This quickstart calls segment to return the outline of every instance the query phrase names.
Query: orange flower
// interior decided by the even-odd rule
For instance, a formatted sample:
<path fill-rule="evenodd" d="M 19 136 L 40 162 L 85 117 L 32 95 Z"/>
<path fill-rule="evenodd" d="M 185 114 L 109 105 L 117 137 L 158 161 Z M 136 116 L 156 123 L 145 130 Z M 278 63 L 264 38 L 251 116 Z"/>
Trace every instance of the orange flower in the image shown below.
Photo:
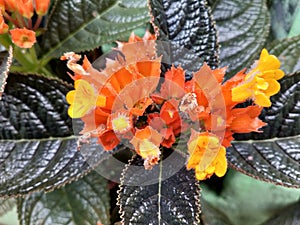
<path fill-rule="evenodd" d="M 35 0 L 35 10 L 37 14 L 37 15 L 42 16 L 46 14 L 48 10 L 50 4 L 50 0 Z"/>
<path fill-rule="evenodd" d="M 34 10 L 33 4 L 33 0 L 20 0 L 18 1 L 17 2 L 17 9 L 20 14 L 24 17 L 28 19 L 29 19 L 33 16 Z"/>
<path fill-rule="evenodd" d="M 174 99 L 170 99 L 163 104 L 160 111 L 160 116 L 167 126 L 172 128 L 174 132 L 174 135 L 178 135 L 180 133 L 181 129 L 182 122 L 178 111 L 178 100 Z"/>
<path fill-rule="evenodd" d="M 7 33 L 7 32 L 9 28 L 9 27 L 5 22 L 5 21 L 1 12 L 0 13 L 0 34 L 2 34 Z"/>
<path fill-rule="evenodd" d="M 21 48 L 31 48 L 36 41 L 36 35 L 34 31 L 26 29 L 27 28 L 16 28 L 11 30 L 10 29 L 11 39 L 12 37 L 12 42 L 16 45 Z"/>
<path fill-rule="evenodd" d="M 233 108 L 235 109 L 227 108 L 226 111 L 226 122 L 222 117 L 216 113 L 217 114 L 212 114 L 204 121 L 205 127 L 208 131 L 212 132 L 216 135 L 223 139 L 222 144 L 225 148 L 231 146 L 231 142 L 233 139 L 232 135 L 235 133 L 261 132 L 258 130 L 267 124 L 258 118 L 261 112 L 262 108 L 258 106 L 249 106 L 245 108 Z M 220 128 L 219 130 L 211 126 L 214 124 L 216 128 L 219 122 L 225 125 L 223 126 L 219 126 Z"/>
<path fill-rule="evenodd" d="M 0 0 L 0 12 L 3 14 L 5 11 L 5 0 Z"/>
<path fill-rule="evenodd" d="M 190 156 L 187 165 L 187 169 L 195 169 L 196 177 L 199 180 L 204 180 L 211 177 L 215 173 L 219 178 L 225 175 L 227 169 L 226 152 L 225 147 L 221 146 L 219 140 L 216 136 L 207 132 L 199 133 L 193 130 L 189 141 L 188 142 L 188 149 Z"/>
<path fill-rule="evenodd" d="M 104 149 L 108 151 L 114 149 L 120 142 L 119 138 L 116 135 L 113 130 L 105 130 L 103 133 L 99 134 L 98 139 L 99 143 L 104 147 Z"/>
<path fill-rule="evenodd" d="M 13 12 L 17 11 L 17 7 L 18 3 L 17 5 L 17 0 L 4 0 L 5 4 L 5 9 L 9 11 L 9 12 Z"/>
<path fill-rule="evenodd" d="M 161 87 L 161 91 L 160 89 L 161 94 L 164 99 L 177 98 L 182 98 L 185 93 L 184 89 L 185 85 L 185 74 L 184 70 L 180 67 L 176 68 L 172 65 L 171 69 L 168 70 L 165 74 L 165 79 Z"/>
<path fill-rule="evenodd" d="M 232 110 L 232 114 L 233 118 L 230 127 L 231 130 L 236 133 L 246 133 L 255 131 L 256 132 L 262 132 L 258 130 L 258 129 L 266 125 L 268 125 L 262 121 L 258 118 L 262 110 L 262 107 L 256 106 L 249 106 L 245 108 L 236 108 Z"/>
<path fill-rule="evenodd" d="M 134 147 L 136 152 L 144 159 L 145 159 L 144 163 L 145 169 L 151 169 L 154 165 L 158 163 L 160 155 L 160 151 L 159 147 L 161 143 L 162 139 L 162 135 L 160 134 L 150 126 L 147 126 L 146 128 L 136 131 L 135 135 L 130 142 L 132 143 Z"/>

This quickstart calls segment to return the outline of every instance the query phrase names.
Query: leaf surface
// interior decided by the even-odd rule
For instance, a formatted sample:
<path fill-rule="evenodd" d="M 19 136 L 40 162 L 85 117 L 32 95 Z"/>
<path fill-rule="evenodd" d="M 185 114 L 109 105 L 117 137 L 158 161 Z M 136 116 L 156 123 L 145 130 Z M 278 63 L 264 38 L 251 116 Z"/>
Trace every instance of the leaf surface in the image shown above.
<path fill-rule="evenodd" d="M 212 13 L 216 23 L 216 28 L 218 32 L 218 37 L 220 46 L 220 67 L 228 66 L 227 74 L 227 78 L 231 77 L 237 72 L 244 68 L 249 66 L 254 63 L 254 59 L 259 55 L 261 50 L 264 46 L 269 33 L 270 20 L 265 0 L 247 0 L 243 1 L 237 0 L 218 0 L 212 1 L 214 7 Z"/>
<path fill-rule="evenodd" d="M 300 205 L 300 201 L 298 201 L 298 202 L 291 205 L 278 212 L 275 216 L 264 223 L 261 225 L 298 225 L 300 220 L 300 209 L 299 211 Z"/>
<path fill-rule="evenodd" d="M 218 67 L 218 48 L 216 31 L 209 8 L 204 0 L 175 0 L 171 1 L 163 0 L 151 0 L 150 3 L 151 13 L 153 17 L 153 22 L 159 31 L 159 35 L 158 39 L 164 43 L 158 43 L 159 52 L 163 53 L 163 61 L 171 66 L 171 64 L 180 65 L 190 72 L 194 72 L 198 70 L 204 61 L 213 68 Z"/>
<path fill-rule="evenodd" d="M 299 136 L 284 138 L 273 139 L 258 141 L 241 141 L 232 143 L 232 147 L 227 150 L 227 157 L 232 167 L 242 172 L 255 178 L 290 187 L 296 187 L 300 188 L 300 134 Z"/>
<path fill-rule="evenodd" d="M 271 53 L 275 55 L 280 59 L 281 63 L 281 67 L 286 74 L 296 73 L 294 72 L 300 71 L 300 35 L 293 37 L 284 39 L 277 42 L 273 46 L 270 50 L 270 54 Z"/>
<path fill-rule="evenodd" d="M 94 49 L 104 44 L 109 43 L 123 37 L 136 28 L 145 24 L 149 19 L 147 7 L 147 2 L 143 0 L 138 0 L 134 1 L 128 0 L 75 0 L 68 0 L 64 1 L 57 1 L 54 9 L 49 19 L 46 32 L 43 36 L 41 47 L 43 59 L 48 60 L 53 57 L 59 57 L 65 52 L 71 51 L 80 52 Z"/>
<path fill-rule="evenodd" d="M 23 198 L 18 198 L 18 212 L 21 225 L 51 225 L 55 224 L 74 225 L 96 225 L 97 221 L 98 221 L 106 225 L 110 224 L 109 219 L 109 191 L 107 185 L 107 181 L 95 172 L 93 172 L 83 178 L 73 183 L 49 193 L 39 192 L 34 193 Z"/>
<path fill-rule="evenodd" d="M 175 152 L 170 155 L 169 160 L 165 159 L 157 165 L 151 170 L 145 170 L 143 166 L 143 160 L 140 158 L 136 158 L 124 171 L 123 177 L 119 194 L 119 201 L 121 217 L 124 224 L 182 224 L 199 224 L 199 185 L 194 176 L 194 171 L 187 171 L 184 166 L 185 162 L 185 158 Z"/>
<path fill-rule="evenodd" d="M 48 191 L 75 180 L 89 172 L 92 168 L 106 158 L 112 154 L 109 152 L 103 151 L 94 139 L 91 144 L 82 146 L 81 151 L 77 150 L 77 136 L 74 136 L 73 128 L 82 127 L 78 121 L 73 121 L 69 118 L 67 113 L 68 105 L 65 99 L 65 95 L 72 87 L 58 80 L 31 75 L 25 76 L 14 74 L 10 74 L 8 78 L 8 83 L 3 98 L 0 102 L 0 196 L 13 196 L 26 194 L 30 192 L 42 189 Z"/>

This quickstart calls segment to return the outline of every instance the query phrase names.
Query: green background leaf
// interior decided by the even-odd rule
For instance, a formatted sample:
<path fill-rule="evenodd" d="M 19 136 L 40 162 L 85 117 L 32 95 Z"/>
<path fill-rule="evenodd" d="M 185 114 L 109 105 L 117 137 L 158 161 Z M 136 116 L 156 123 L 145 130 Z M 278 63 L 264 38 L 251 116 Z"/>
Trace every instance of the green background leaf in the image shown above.
<path fill-rule="evenodd" d="M 227 75 L 228 78 L 232 76 L 237 72 L 244 68 L 249 66 L 254 63 L 254 59 L 259 55 L 261 50 L 265 45 L 269 32 L 270 19 L 265 0 L 247 0 L 243 1 L 237 0 L 214 0 L 213 17 L 216 22 L 220 47 L 220 67 L 228 66 Z"/>
<path fill-rule="evenodd" d="M 125 224 L 170 224 L 174 225 L 191 224 L 199 224 L 198 218 L 199 214 L 199 186 L 194 176 L 194 171 L 187 171 L 184 165 L 186 159 L 174 151 L 169 157 L 172 157 L 164 160 L 157 165 L 150 171 L 145 170 L 143 166 L 143 160 L 140 158 L 136 158 L 127 169 L 124 170 L 124 175 L 122 179 L 121 187 L 119 193 L 119 201 L 121 217 Z"/>
<path fill-rule="evenodd" d="M 287 38 L 280 41 L 278 41 L 271 47 L 270 52 L 271 53 L 275 55 L 280 59 L 281 63 L 281 67 L 286 74 L 290 74 L 295 72 L 300 71 L 300 35 L 299 35 L 292 38 Z"/>
<path fill-rule="evenodd" d="M 109 193 L 107 185 L 107 181 L 94 171 L 87 176 L 73 183 L 49 193 L 38 192 L 18 199 L 18 211 L 21 225 L 52 225 L 56 224 L 73 225 L 96 225 L 97 221 L 101 222 L 103 224 L 108 225 L 110 224 L 109 217 L 109 211 L 110 207 L 109 202 Z"/>
<path fill-rule="evenodd" d="M 149 16 L 147 12 L 147 2 L 143 0 L 138 0 L 134 1 L 128 0 L 82 0 L 78 1 L 72 0 L 68 0 L 64 1 L 58 1 L 49 19 L 46 32 L 43 36 L 41 47 L 42 58 L 45 60 L 49 60 L 53 57 L 59 57 L 65 52 L 71 51 L 80 52 L 94 49 L 104 44 L 117 40 L 136 28 L 143 25 L 149 20 Z"/>
<path fill-rule="evenodd" d="M 296 203 L 292 204 L 289 206 L 277 212 L 275 216 L 266 222 L 261 225 L 298 225 L 300 220 L 300 201 L 299 201 Z"/>
<path fill-rule="evenodd" d="M 4 215 L 6 213 L 12 209 L 13 209 L 13 208 L 16 204 L 16 202 L 14 198 L 8 198 L 6 199 L 0 199 L 0 216 Z"/>
<path fill-rule="evenodd" d="M 270 9 L 271 19 L 271 31 L 274 38 L 279 39 L 283 39 L 287 37 L 295 36 L 300 34 L 300 2 L 297 0 L 287 0 L 283 1 L 279 0 L 272 0 L 271 3 Z"/>
<path fill-rule="evenodd" d="M 232 225 L 258 225 L 272 217 L 279 212 L 283 213 L 290 204 L 297 202 L 300 196 L 300 190 L 298 189 L 287 188 L 268 183 L 263 182 L 244 175 L 233 170 L 229 170 L 224 179 L 221 191 L 217 193 L 208 186 L 203 184 L 201 185 L 202 193 L 202 199 L 224 215 L 230 220 Z M 208 221 L 208 224 L 215 225 L 212 221 Z M 279 223 L 276 225 L 284 225 Z M 205 211 L 203 211 L 204 215 L 205 217 Z"/>

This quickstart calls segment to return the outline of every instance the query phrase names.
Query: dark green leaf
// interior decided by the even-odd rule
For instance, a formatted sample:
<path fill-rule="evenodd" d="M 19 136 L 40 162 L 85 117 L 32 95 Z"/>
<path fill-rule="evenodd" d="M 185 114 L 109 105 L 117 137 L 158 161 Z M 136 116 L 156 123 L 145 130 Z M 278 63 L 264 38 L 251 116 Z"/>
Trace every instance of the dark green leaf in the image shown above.
<path fill-rule="evenodd" d="M 299 225 L 300 217 L 300 201 L 287 207 L 281 210 L 271 219 L 262 224 L 263 225 Z"/>
<path fill-rule="evenodd" d="M 39 192 L 18 199 L 18 212 L 21 225 L 52 225 L 56 224 L 73 225 L 96 225 L 97 221 L 98 221 L 106 225 L 110 224 L 109 219 L 109 191 L 107 185 L 107 181 L 94 171 L 87 176 L 73 183 L 49 193 Z"/>
<path fill-rule="evenodd" d="M 151 0 L 150 2 L 151 12 L 153 16 L 155 26 L 159 29 L 159 37 L 157 39 L 164 42 L 158 44 L 158 50 L 164 54 L 163 61 L 170 65 L 172 63 L 176 65 L 181 64 L 181 66 L 189 71 L 196 71 L 200 68 L 203 61 L 207 62 L 212 68 L 218 67 L 218 47 L 215 26 L 210 14 L 210 10 L 207 6 L 205 0 L 176 0 L 172 1 L 164 0 Z"/>
<path fill-rule="evenodd" d="M 253 133 L 234 136 L 238 140 L 252 140 L 250 141 L 238 141 L 233 143 L 233 148 L 230 148 L 227 152 L 228 159 L 232 167 L 257 178 L 283 185 L 290 186 L 300 187 L 300 106 L 300 73 L 288 76 L 281 80 L 281 92 L 272 97 L 272 107 L 263 109 L 261 119 L 269 124 L 262 129 L 263 133 Z"/>
<path fill-rule="evenodd" d="M 41 44 L 42 49 L 43 59 L 47 60 L 53 57 L 59 57 L 65 52 L 69 51 L 80 52 L 93 49 L 103 44 L 109 43 L 125 35 L 134 29 L 146 23 L 149 19 L 147 7 L 147 2 L 143 0 L 138 0 L 134 1 L 128 0 L 75 0 L 68 0 L 64 1 L 57 1 L 55 8 L 49 19 L 47 30 L 43 36 L 42 45 Z"/>
<path fill-rule="evenodd" d="M 270 20 L 265 0 L 248 0 L 244 1 L 236 0 L 219 0 L 214 3 L 215 7 L 213 11 L 213 16 L 216 21 L 220 47 L 220 59 L 222 67 L 228 66 L 227 75 L 227 79 L 242 69 L 251 65 L 256 57 L 260 54 L 261 49 L 264 47 L 269 31 Z"/>
<path fill-rule="evenodd" d="M 72 124 L 72 120 L 68 117 L 67 112 L 68 105 L 66 102 L 65 95 L 72 87 L 57 80 L 31 75 L 26 76 L 10 74 L 8 78 L 8 83 L 0 105 L 0 196 L 13 196 L 27 193 L 41 189 L 48 191 L 79 178 L 91 170 L 96 165 L 110 155 L 110 153 L 102 150 L 95 140 L 89 145 L 82 146 L 81 151 L 77 151 L 77 137 L 73 135 L 73 129 L 81 125 L 76 122 Z"/>
<path fill-rule="evenodd" d="M 284 138 L 277 138 L 259 141 L 245 141 L 233 142 L 231 147 L 227 150 L 227 157 L 231 167 L 246 174 L 259 179 L 290 187 L 300 187 L 300 135 L 297 136 Z"/>
<path fill-rule="evenodd" d="M 203 225 L 233 225 L 232 221 L 231 223 L 230 221 L 224 213 L 215 208 L 208 202 L 203 199 L 201 199 L 201 216 L 203 223 Z"/>
<path fill-rule="evenodd" d="M 285 38 L 289 36 L 298 35 L 300 34 L 299 31 L 300 24 L 299 23 L 299 18 L 297 18 L 300 14 L 299 15 L 300 9 L 300 2 L 297 0 L 287 0 L 283 1 L 279 0 L 273 0 L 271 1 L 272 3 L 270 8 L 271 18 L 271 27 L 272 35 L 277 39 L 281 39 Z M 296 31 L 297 26 L 298 28 L 298 34 Z"/>
<path fill-rule="evenodd" d="M 199 185 L 194 176 L 194 171 L 186 171 L 185 164 L 186 159 L 174 151 L 170 156 L 158 164 L 151 170 L 145 170 L 143 166 L 143 161 L 139 158 L 134 159 L 132 163 L 125 169 L 119 193 L 119 201 L 121 217 L 124 224 L 170 224 L 175 225 L 190 224 L 199 224 Z"/>
<path fill-rule="evenodd" d="M 6 213 L 12 209 L 16 204 L 16 202 L 14 198 L 8 198 L 6 199 L 0 199 L 0 216 L 4 215 Z"/>
<path fill-rule="evenodd" d="M 1 52 L 0 59 L 0 101 L 2 97 L 2 93 L 3 93 L 5 88 L 6 82 L 8 75 L 9 69 L 12 62 L 12 48 L 11 46 L 8 52 L 7 51 Z"/>
<path fill-rule="evenodd" d="M 296 72 L 300 70 L 300 35 L 297 36 L 292 38 L 290 38 L 284 39 L 278 42 L 271 48 L 270 53 L 274 54 L 275 55 L 280 59 L 281 63 L 281 67 L 284 71 L 287 74 Z"/>

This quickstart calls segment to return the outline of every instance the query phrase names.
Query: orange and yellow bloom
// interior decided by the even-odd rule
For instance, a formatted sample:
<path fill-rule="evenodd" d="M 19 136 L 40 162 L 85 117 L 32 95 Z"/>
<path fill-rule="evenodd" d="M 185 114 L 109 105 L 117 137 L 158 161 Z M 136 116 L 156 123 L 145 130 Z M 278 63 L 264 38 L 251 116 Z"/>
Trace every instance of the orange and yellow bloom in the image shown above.
<path fill-rule="evenodd" d="M 165 148 L 172 149 L 183 135 L 191 133 L 189 140 L 186 140 L 188 160 L 185 168 L 195 170 L 196 178 L 201 181 L 215 175 L 222 178 L 227 170 L 226 147 L 230 146 L 234 133 L 261 132 L 260 128 L 267 124 L 258 118 L 263 108 L 271 104 L 270 97 L 279 91 L 280 86 L 277 80 L 283 76 L 283 72 L 279 69 L 280 63 L 276 57 L 268 54 L 266 50 L 262 51 L 261 56 L 256 66 L 246 74 L 244 69 L 223 83 L 226 67 L 213 70 L 205 63 L 199 70 L 194 73 L 192 79 L 186 82 L 184 69 L 173 65 L 163 74 L 161 74 L 161 57 L 156 56 L 154 37 L 148 31 L 142 39 L 132 34 L 127 43 L 118 42 L 117 50 L 121 51 L 123 55 L 117 55 L 115 59 L 107 60 L 105 69 L 101 70 L 95 69 L 85 56 L 83 60 L 83 65 L 78 64 L 81 56 L 70 51 L 60 58 L 68 61 L 66 66 L 74 72 L 72 77 L 75 81 L 75 90 L 70 91 L 67 95 L 67 100 L 70 105 L 69 114 L 72 118 L 81 118 L 85 126 L 81 133 L 89 137 L 96 137 L 105 150 L 112 150 L 125 140 L 130 146 L 144 161 L 144 168 L 151 169 L 158 163 Z M 244 103 L 249 99 L 253 100 L 250 105 L 242 107 L 240 103 Z"/>
<path fill-rule="evenodd" d="M 283 71 L 279 69 L 280 67 L 280 61 L 274 55 L 270 55 L 266 49 L 263 49 L 261 53 L 260 58 L 257 63 L 257 64 L 246 76 L 243 83 L 239 85 L 232 89 L 232 100 L 238 102 L 242 102 L 248 99 L 253 99 L 255 104 L 263 107 L 267 107 L 271 106 L 270 97 L 279 92 L 280 88 L 280 84 L 276 81 L 280 79 L 285 75 Z"/>
<path fill-rule="evenodd" d="M 144 165 L 146 169 L 150 169 L 155 165 L 158 163 L 161 152 L 159 147 L 161 143 L 162 139 L 162 135 L 156 131 L 156 130 L 149 126 L 145 128 L 137 131 L 131 141 L 136 151 L 144 160 L 145 158 Z"/>
<path fill-rule="evenodd" d="M 190 155 L 188 161 L 187 165 L 187 169 L 195 169 L 196 175 L 197 180 L 203 180 L 209 178 L 214 174 L 220 177 L 224 176 L 227 170 L 226 150 L 224 146 L 221 146 L 220 142 L 217 136 L 207 132 L 201 133 L 196 132 L 193 130 L 189 141 L 188 142 L 188 150 Z"/>

